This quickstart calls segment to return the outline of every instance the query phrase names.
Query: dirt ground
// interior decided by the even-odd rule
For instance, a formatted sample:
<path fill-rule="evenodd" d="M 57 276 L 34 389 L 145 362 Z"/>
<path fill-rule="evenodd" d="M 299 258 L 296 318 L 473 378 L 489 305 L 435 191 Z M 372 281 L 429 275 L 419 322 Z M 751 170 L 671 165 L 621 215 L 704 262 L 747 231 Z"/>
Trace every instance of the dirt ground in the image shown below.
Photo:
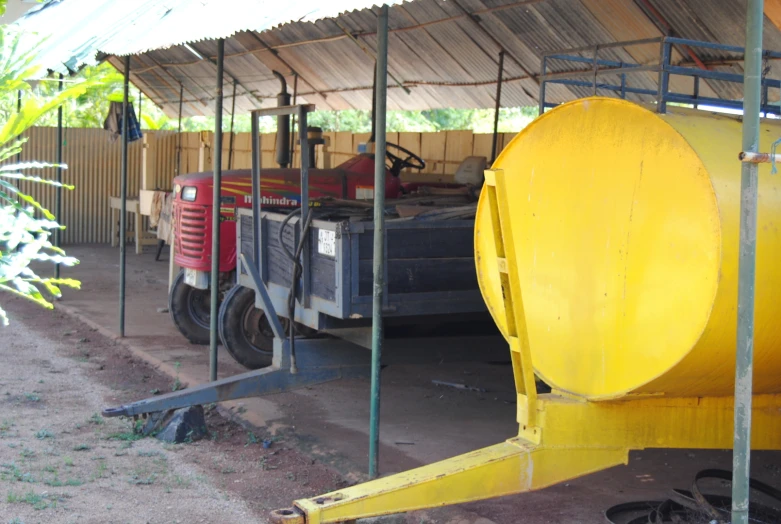
<path fill-rule="evenodd" d="M 289 506 L 294 499 L 322 494 L 365 479 L 368 437 L 369 383 L 364 379 L 343 380 L 276 395 L 227 403 L 207 413 L 210 439 L 172 447 L 152 439 L 134 440 L 128 422 L 94 416 L 102 409 L 208 380 L 208 357 L 203 347 L 187 344 L 159 308 L 165 305 L 167 263 L 154 261 L 152 254 L 128 255 L 127 338 L 116 341 L 117 295 L 117 250 L 102 246 L 72 246 L 68 251 L 82 260 L 80 266 L 63 270 L 65 275 L 83 280 L 83 290 L 67 292 L 54 313 L 17 300 L 3 300 L 14 324 L 0 333 L 0 502 L 0 523 L 63 522 L 218 522 L 222 523 L 267 522 L 268 510 Z M 516 433 L 513 377 L 508 366 L 498 362 L 433 365 L 389 365 L 382 373 L 381 473 L 388 475 L 496 443 Z M 706 468 L 731 469 L 731 451 L 649 450 L 631 453 L 629 464 L 537 492 L 394 517 L 393 524 L 593 524 L 605 522 L 604 511 L 615 503 L 666 498 L 672 488 L 688 489 L 696 472 Z M 774 486 L 781 485 L 781 453 L 754 452 L 751 473 Z M 432 379 L 464 383 L 487 390 L 481 392 L 435 387 Z M 223 354 L 220 358 L 220 377 L 244 371 Z M 269 450 L 257 443 L 265 438 L 275 441 Z"/>
<path fill-rule="evenodd" d="M 308 497 L 344 486 L 339 474 L 287 446 L 284 439 L 274 438 L 271 448 L 264 449 L 261 442 L 269 436 L 247 431 L 210 410 L 207 421 L 211 434 L 208 439 L 186 444 L 166 444 L 151 438 L 140 439 L 132 430 L 132 421 L 102 418 L 100 411 L 106 405 L 172 389 L 174 381 L 134 358 L 121 347 L 63 313 L 44 311 L 17 299 L 5 304 L 13 317 L 13 324 L 2 332 L 0 387 L 0 522 L 27 523 L 188 523 L 192 522 L 219 523 L 264 522 L 269 511 L 290 504 L 292 495 Z"/>

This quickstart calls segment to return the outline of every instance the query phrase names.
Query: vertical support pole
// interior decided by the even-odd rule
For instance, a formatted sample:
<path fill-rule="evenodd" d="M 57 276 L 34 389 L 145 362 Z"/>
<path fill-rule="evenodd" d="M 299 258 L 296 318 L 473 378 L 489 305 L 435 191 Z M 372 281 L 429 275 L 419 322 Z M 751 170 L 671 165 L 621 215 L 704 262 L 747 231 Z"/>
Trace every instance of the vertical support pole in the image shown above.
<path fill-rule="evenodd" d="M 304 106 L 299 106 L 298 123 L 301 170 L 301 213 L 300 230 L 304 244 L 302 254 L 302 303 L 305 308 L 310 307 L 311 272 L 310 261 L 310 242 L 303 240 L 303 229 L 307 221 L 310 212 L 309 205 L 309 164 L 310 166 L 308 139 L 307 122 L 307 113 Z"/>
<path fill-rule="evenodd" d="M 264 276 L 261 265 L 262 263 L 261 244 L 260 239 L 262 222 L 261 213 L 260 180 L 261 158 L 261 144 L 259 130 L 259 116 L 254 110 L 251 114 L 251 143 L 252 153 L 251 190 L 252 204 L 253 226 L 253 257 L 258 268 L 262 280 Z"/>
<path fill-rule="evenodd" d="M 666 113 L 666 96 L 669 90 L 669 75 L 668 68 L 670 64 L 671 49 L 671 45 L 665 37 L 661 41 L 660 58 L 658 76 L 657 109 L 657 113 Z"/>
<path fill-rule="evenodd" d="M 59 166 L 56 168 L 57 178 L 57 182 L 61 184 L 62 180 L 63 144 L 63 107 L 62 104 L 58 107 L 57 116 L 57 139 L 56 162 Z M 58 186 L 56 189 L 55 214 L 58 221 L 62 222 L 62 187 Z M 57 228 L 54 233 L 55 236 L 54 241 L 55 246 L 61 247 L 61 229 Z M 55 266 L 55 278 L 60 278 L 61 265 L 58 262 Z M 63 89 L 63 74 L 59 74 L 59 81 L 58 86 L 60 93 Z"/>
<path fill-rule="evenodd" d="M 694 84 L 693 97 L 695 101 L 693 105 L 694 108 L 697 109 L 699 105 L 697 101 L 699 97 L 700 83 L 700 77 L 696 76 L 694 78 Z"/>
<path fill-rule="evenodd" d="M 125 337 L 125 301 L 126 267 L 127 193 L 128 163 L 128 117 L 130 62 L 130 55 L 124 57 L 123 103 L 121 129 L 121 165 L 120 198 L 121 202 L 120 217 L 120 256 L 119 311 L 119 337 Z"/>
<path fill-rule="evenodd" d="M 217 43 L 217 62 L 215 112 L 214 145 L 213 158 L 213 195 L 211 268 L 210 299 L 210 381 L 217 381 L 217 352 L 219 340 L 218 327 L 219 294 L 220 244 L 220 225 L 222 158 L 222 129 L 223 95 L 224 39 L 219 39 Z"/>
<path fill-rule="evenodd" d="M 540 116 L 544 113 L 545 109 L 546 85 L 547 81 L 543 79 L 546 75 L 547 65 L 547 57 L 543 56 L 541 68 L 541 74 L 539 92 L 539 114 Z"/>
<path fill-rule="evenodd" d="M 622 72 L 621 77 L 621 82 L 620 86 L 621 88 L 620 95 L 621 99 L 625 99 L 626 97 L 626 74 Z M 623 64 L 622 62 L 622 66 L 623 68 Z"/>
<path fill-rule="evenodd" d="M 743 162 L 741 166 L 741 188 L 737 334 L 736 353 L 736 372 L 734 410 L 733 475 L 732 488 L 732 524 L 748 524 L 750 455 L 751 445 L 751 418 L 753 383 L 754 299 L 756 260 L 757 209 L 758 191 L 758 164 Z M 759 143 L 763 21 L 764 0 L 748 0 L 744 73 L 744 106 L 742 147 L 745 152 L 757 152 Z"/>
<path fill-rule="evenodd" d="M 369 478 L 378 477 L 380 414 L 380 366 L 384 334 L 382 313 L 383 295 L 385 275 L 385 231 L 384 224 L 385 190 L 386 120 L 387 98 L 388 11 L 387 5 L 382 5 L 378 19 L 376 83 L 375 147 L 374 212 L 373 267 L 372 351 L 369 462 Z"/>
<path fill-rule="evenodd" d="M 495 102 L 495 110 L 491 152 L 491 163 L 497 157 L 498 126 L 501 104 L 501 94 L 503 79 L 503 67 L 505 51 L 503 49 L 499 52 L 498 75 Z"/>
<path fill-rule="evenodd" d="M 181 174 L 181 164 L 182 142 L 182 120 L 183 98 L 183 86 L 180 82 L 179 104 L 178 117 L 177 155 L 176 166 L 176 174 L 177 176 Z"/>
<path fill-rule="evenodd" d="M 141 90 L 139 88 L 138 99 L 138 114 L 137 119 L 138 117 L 139 126 L 141 125 L 142 119 L 142 104 L 143 94 Z"/>
<path fill-rule="evenodd" d="M 228 170 L 232 169 L 232 164 L 234 148 L 234 138 L 235 140 L 234 131 L 235 105 L 236 105 L 236 89 L 238 81 L 234 79 L 233 85 L 232 106 L 231 110 L 230 131 L 229 147 L 228 166 Z"/>
<path fill-rule="evenodd" d="M 295 154 L 295 136 L 296 116 L 294 113 L 291 117 L 291 130 L 290 137 L 291 135 L 290 147 L 290 166 L 292 167 L 294 162 Z M 294 73 L 292 104 L 294 107 L 297 103 L 297 94 L 298 74 Z"/>

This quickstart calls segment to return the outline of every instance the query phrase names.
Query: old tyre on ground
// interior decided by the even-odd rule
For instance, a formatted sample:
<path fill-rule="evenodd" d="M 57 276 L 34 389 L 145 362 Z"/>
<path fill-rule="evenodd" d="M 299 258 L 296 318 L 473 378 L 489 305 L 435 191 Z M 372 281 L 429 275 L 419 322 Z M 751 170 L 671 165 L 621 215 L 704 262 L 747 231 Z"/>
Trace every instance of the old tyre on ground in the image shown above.
<path fill-rule="evenodd" d="M 252 289 L 236 285 L 226 295 L 220 307 L 218 324 L 220 337 L 225 348 L 236 361 L 248 369 L 257 369 L 271 365 L 273 352 L 273 331 L 264 311 L 255 307 L 255 293 Z"/>
<path fill-rule="evenodd" d="M 169 293 L 169 312 L 174 323 L 181 333 L 191 342 L 195 344 L 209 344 L 210 340 L 210 289 L 197 289 L 185 283 L 184 269 L 177 274 Z"/>

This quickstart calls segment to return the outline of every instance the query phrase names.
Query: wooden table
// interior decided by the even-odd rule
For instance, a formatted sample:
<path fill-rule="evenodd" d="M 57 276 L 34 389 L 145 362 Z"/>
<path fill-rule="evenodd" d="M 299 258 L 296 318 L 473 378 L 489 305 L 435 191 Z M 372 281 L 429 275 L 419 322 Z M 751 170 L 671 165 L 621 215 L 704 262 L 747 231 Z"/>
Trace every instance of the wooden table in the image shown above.
<path fill-rule="evenodd" d="M 134 231 L 126 231 L 126 233 L 133 237 L 135 241 L 135 250 L 136 254 L 142 254 L 144 245 L 157 245 L 157 236 L 146 232 L 142 228 L 142 216 L 140 210 L 140 203 L 139 199 L 126 199 L 126 209 L 128 213 L 134 214 Z M 115 247 L 119 245 L 119 221 L 121 210 L 121 198 L 117 197 L 109 197 L 111 232 L 111 246 Z"/>

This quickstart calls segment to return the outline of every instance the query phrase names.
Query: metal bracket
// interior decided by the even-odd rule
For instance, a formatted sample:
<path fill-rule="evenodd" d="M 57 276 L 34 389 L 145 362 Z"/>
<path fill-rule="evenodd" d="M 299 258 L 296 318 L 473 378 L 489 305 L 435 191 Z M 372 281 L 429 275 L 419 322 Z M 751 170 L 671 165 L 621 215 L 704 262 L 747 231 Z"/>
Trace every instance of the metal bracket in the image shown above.
<path fill-rule="evenodd" d="M 275 338 L 274 363 L 270 367 L 241 374 L 117 407 L 103 409 L 103 415 L 107 417 L 132 416 L 193 406 L 282 392 L 306 386 L 318 384 L 343 378 L 359 378 L 368 376 L 370 367 L 369 354 L 361 348 L 329 339 L 303 339 L 297 341 L 297 355 L 298 373 L 293 374 L 277 361 L 277 354 L 286 354 L 282 347 L 288 341 Z M 286 351 L 289 357 L 289 346 Z"/>
<path fill-rule="evenodd" d="M 506 335 L 509 341 L 518 398 L 518 412 L 517 416 L 520 427 L 520 433 L 531 441 L 540 442 L 540 437 L 537 420 L 537 393 L 521 289 L 517 264 L 517 257 L 509 211 L 510 203 L 506 189 L 505 175 L 503 170 L 485 170 L 485 190 L 489 206 L 499 271 L 504 298 L 507 331 Z"/>

